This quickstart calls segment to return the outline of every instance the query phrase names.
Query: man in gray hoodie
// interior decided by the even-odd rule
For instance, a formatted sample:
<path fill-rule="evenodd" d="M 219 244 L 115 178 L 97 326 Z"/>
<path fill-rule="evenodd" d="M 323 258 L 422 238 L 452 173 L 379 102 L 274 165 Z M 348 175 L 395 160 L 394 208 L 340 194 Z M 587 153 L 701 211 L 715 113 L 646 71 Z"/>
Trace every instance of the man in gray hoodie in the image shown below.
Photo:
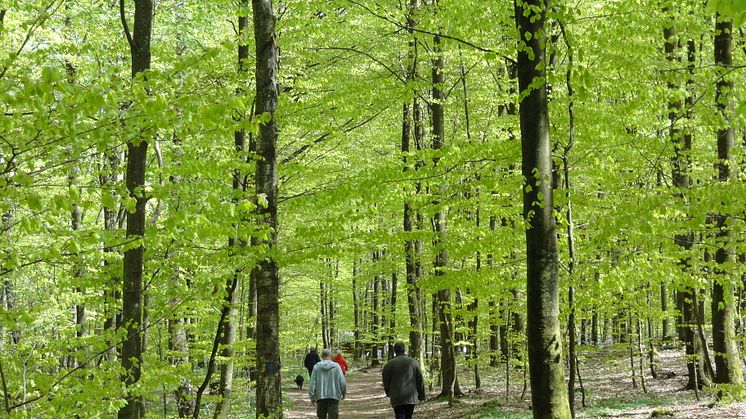
<path fill-rule="evenodd" d="M 331 351 L 325 348 L 321 355 L 321 361 L 315 364 L 312 371 L 309 388 L 309 395 L 312 402 L 316 407 L 317 415 L 319 419 L 338 419 L 339 415 L 339 401 L 345 398 L 346 392 L 346 381 L 339 364 L 331 360 Z"/>
<path fill-rule="evenodd" d="M 390 402 L 395 412 L 396 419 L 411 419 L 413 414 L 414 408 L 418 401 L 422 401 L 426 398 L 422 373 L 418 361 L 415 359 L 404 355 L 405 348 L 403 343 L 397 342 L 394 346 L 394 352 L 396 356 L 385 365 L 382 374 L 382 379 L 386 395 L 390 398 Z"/>

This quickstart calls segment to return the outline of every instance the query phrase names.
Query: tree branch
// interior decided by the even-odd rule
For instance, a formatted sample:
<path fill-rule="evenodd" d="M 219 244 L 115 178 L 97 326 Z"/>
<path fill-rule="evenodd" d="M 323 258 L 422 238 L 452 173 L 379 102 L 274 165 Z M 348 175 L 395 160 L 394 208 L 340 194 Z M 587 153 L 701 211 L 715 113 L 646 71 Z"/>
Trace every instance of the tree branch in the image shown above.
<path fill-rule="evenodd" d="M 489 48 L 483 47 L 462 39 L 450 35 L 428 31 L 414 27 L 410 27 L 391 18 L 380 14 L 376 12 L 369 7 L 355 0 L 347 0 L 348 2 L 364 9 L 374 16 L 392 24 L 401 29 L 403 29 L 432 36 L 439 36 L 440 38 L 447 39 L 460 43 L 482 52 L 492 53 L 511 62 L 515 63 L 515 60 L 511 57 L 507 56 Z"/>
<path fill-rule="evenodd" d="M 15 57 L 19 56 L 26 46 L 37 29 L 41 27 L 44 23 L 65 1 L 62 1 L 52 10 L 58 0 L 54 0 L 45 7 L 43 9 L 39 16 L 31 25 L 21 45 L 15 53 Z M 0 79 L 2 79 L 10 68 L 11 64 L 7 64 L 0 72 Z M 5 8 L 4 10 L 0 10 L 0 24 L 3 20 L 6 12 Z"/>
<path fill-rule="evenodd" d="M 127 22 L 125 8 L 125 0 L 119 0 L 119 7 L 120 17 L 124 32 L 129 45 L 131 49 L 134 48 L 134 42 Z"/>

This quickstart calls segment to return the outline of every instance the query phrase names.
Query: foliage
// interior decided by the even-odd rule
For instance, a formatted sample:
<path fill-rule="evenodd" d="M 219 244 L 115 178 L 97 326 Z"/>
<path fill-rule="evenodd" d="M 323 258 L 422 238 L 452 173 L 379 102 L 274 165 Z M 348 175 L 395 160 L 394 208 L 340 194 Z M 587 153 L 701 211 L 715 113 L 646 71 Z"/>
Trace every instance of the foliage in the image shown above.
<path fill-rule="evenodd" d="M 113 230 L 104 229 L 104 209 L 122 217 L 133 205 L 124 185 L 123 144 L 142 135 L 158 148 L 148 162 L 146 193 L 150 196 L 145 237 L 148 323 L 144 378 L 138 388 L 154 406 L 173 394 L 183 378 L 200 383 L 223 302 L 225 281 L 238 271 L 243 279 L 238 371 L 251 364 L 253 344 L 245 335 L 249 272 L 268 249 L 228 246 L 229 236 L 244 240 L 267 235 L 251 219 L 258 197 L 231 189 L 231 175 L 237 170 L 251 182 L 254 154 L 233 149 L 233 133 L 242 128 L 254 135 L 262 118 L 248 118 L 253 106 L 253 73 L 238 73 L 235 52 L 240 42 L 233 23 L 243 11 L 235 1 L 162 0 L 156 3 L 153 69 L 143 78 L 130 82 L 127 48 L 116 2 L 5 1 L 0 36 L 0 210 L 3 218 L 0 254 L 2 361 L 10 402 L 26 417 L 113 414 L 122 403 L 118 364 L 109 348 L 124 336 L 103 326 L 118 310 L 122 252 L 128 248 L 121 223 Z M 280 47 L 280 234 L 276 257 L 281 267 L 283 370 L 294 371 L 308 346 L 320 346 L 319 282 L 328 284 L 339 314 L 335 325 L 341 333 L 353 331 L 352 279 L 363 289 L 376 275 L 399 275 L 396 338 L 408 337 L 404 240 L 422 240 L 424 275 L 419 284 L 427 295 L 444 287 L 469 291 L 453 314 L 480 318 L 479 343 L 484 346 L 489 336 L 488 322 L 505 326 L 509 320 L 489 313 L 488 300 L 519 313 L 526 307 L 511 291 L 522 291 L 525 277 L 518 118 L 509 108 L 518 100 L 509 66 L 516 51 L 512 2 L 455 1 L 425 2 L 416 15 L 419 31 L 410 35 L 404 28 L 406 12 L 397 1 L 285 0 L 276 2 Z M 652 320 L 673 319 L 674 310 L 661 313 L 658 286 L 706 288 L 716 277 L 703 253 L 719 245 L 708 216 L 716 212 L 730 213 L 738 254 L 744 253 L 744 145 L 737 147 L 738 180 L 715 183 L 716 131 L 726 123 L 713 112 L 716 73 L 711 42 L 715 10 L 742 22 L 744 6 L 739 1 L 677 2 L 677 42 L 683 47 L 690 37 L 698 44 L 692 87 L 686 88 L 685 50 L 681 48 L 677 62 L 665 62 L 662 30 L 674 13 L 663 10 L 668 2 L 604 0 L 577 5 L 559 1 L 550 20 L 563 23 L 575 56 L 573 67 L 557 23 L 551 23 L 549 83 L 552 136 L 558 147 L 569 143 L 568 105 L 572 99 L 576 121 L 575 146 L 569 157 L 576 233 L 576 270 L 572 278 L 562 272 L 563 285 L 575 284 L 578 319 L 611 318 L 625 309 Z M 433 32 L 444 33 L 447 135 L 445 148 L 431 151 L 427 129 L 423 147 L 401 154 L 401 104 L 430 100 L 429 64 Z M 693 96 L 692 119 L 676 121 L 693 132 L 692 189 L 675 194 L 671 187 L 672 144 L 668 135 L 667 102 Z M 434 276 L 431 217 L 447 211 L 449 264 L 446 276 Z M 731 123 L 743 133 L 743 36 L 734 32 L 736 64 L 727 76 L 736 82 Z M 169 346 L 169 323 L 187 318 L 188 354 Z M 422 226 L 409 234 L 402 231 L 402 205 L 407 199 L 422 217 Z M 408 42 L 418 40 L 418 78 L 404 82 Z M 689 230 L 698 238 L 688 252 L 675 245 L 673 237 Z M 85 334 L 79 337 L 72 313 L 75 307 L 86 307 Z M 727 278 L 734 283 L 746 273 L 743 261 L 727 265 Z M 568 202 L 564 190 L 555 193 L 559 221 Z M 72 230 L 70 216 L 76 206 L 82 210 L 82 228 Z M 563 265 L 568 264 L 565 230 L 560 228 L 560 252 Z M 421 163 L 416 171 L 403 172 L 402 157 Z M 567 69 L 576 90 L 571 99 L 564 83 Z M 329 274 L 329 259 L 339 261 L 339 276 Z M 683 274 L 679 261 L 690 256 L 692 269 Z M 367 343 L 386 340 L 372 332 L 363 336 Z M 476 299 L 480 304 L 473 314 L 464 307 Z M 189 363 L 177 365 L 175 358 L 188 355 Z M 485 363 L 490 354 L 483 350 L 477 362 Z M 235 392 L 245 398 L 248 385 Z"/>

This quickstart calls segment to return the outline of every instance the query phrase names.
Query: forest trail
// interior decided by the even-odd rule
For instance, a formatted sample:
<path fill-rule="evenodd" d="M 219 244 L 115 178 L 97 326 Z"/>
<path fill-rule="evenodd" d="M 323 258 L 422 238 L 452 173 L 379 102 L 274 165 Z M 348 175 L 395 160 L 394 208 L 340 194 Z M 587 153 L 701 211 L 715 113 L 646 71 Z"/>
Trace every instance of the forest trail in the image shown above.
<path fill-rule="evenodd" d="M 340 404 L 340 418 L 364 418 L 368 419 L 389 418 L 393 416 L 393 411 L 390 406 L 389 399 L 385 396 L 381 379 L 381 368 L 372 368 L 367 370 L 360 370 L 352 371 L 347 374 L 347 396 Z M 286 389 L 286 393 L 293 405 L 287 413 L 286 418 L 316 418 L 315 408 L 311 403 L 308 394 L 308 381 L 307 379 L 303 389 L 299 390 L 294 386 Z"/>

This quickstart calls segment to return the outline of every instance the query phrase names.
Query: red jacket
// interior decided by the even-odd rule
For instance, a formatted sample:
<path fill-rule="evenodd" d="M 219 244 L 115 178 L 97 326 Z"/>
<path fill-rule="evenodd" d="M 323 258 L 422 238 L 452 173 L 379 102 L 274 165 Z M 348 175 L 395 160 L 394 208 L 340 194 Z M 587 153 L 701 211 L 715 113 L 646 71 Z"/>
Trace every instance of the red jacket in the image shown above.
<path fill-rule="evenodd" d="M 339 364 L 342 370 L 343 374 L 346 374 L 349 368 L 349 365 L 345 358 L 341 354 L 337 354 L 334 358 L 332 358 L 333 361 Z"/>

